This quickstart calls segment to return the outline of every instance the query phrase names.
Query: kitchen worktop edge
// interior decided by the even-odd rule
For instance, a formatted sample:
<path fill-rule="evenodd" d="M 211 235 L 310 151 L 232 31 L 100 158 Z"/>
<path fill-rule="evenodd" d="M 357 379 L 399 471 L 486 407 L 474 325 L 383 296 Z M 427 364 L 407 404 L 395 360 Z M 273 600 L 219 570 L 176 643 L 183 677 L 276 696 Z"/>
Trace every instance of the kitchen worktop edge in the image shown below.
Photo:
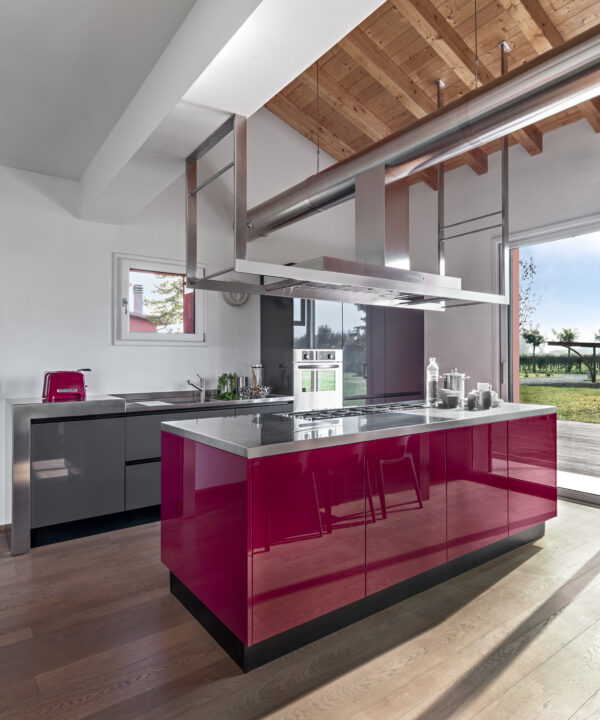
<path fill-rule="evenodd" d="M 484 411 L 409 409 L 406 413 L 423 419 L 410 425 L 393 424 L 393 415 L 377 415 L 361 419 L 364 427 L 360 429 L 356 427 L 358 418 L 345 418 L 335 422 L 314 427 L 294 430 L 294 419 L 284 415 L 254 416 L 250 415 L 234 417 L 162 422 L 162 429 L 173 434 L 250 459 L 388 438 L 512 420 L 556 413 L 556 408 L 552 406 L 530 405 L 506 403 L 499 407 Z M 387 427 L 366 427 L 369 421 L 372 425 L 390 423 Z M 444 419 L 427 420 L 427 414 Z"/>

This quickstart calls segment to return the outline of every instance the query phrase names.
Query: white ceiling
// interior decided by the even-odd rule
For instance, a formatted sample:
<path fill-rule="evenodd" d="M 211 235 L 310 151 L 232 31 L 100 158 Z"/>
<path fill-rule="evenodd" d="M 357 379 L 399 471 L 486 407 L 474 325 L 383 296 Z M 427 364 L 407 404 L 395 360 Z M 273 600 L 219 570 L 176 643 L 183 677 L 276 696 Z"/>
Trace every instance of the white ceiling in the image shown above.
<path fill-rule="evenodd" d="M 72 179 L 79 179 L 194 4 L 192 0 L 0 0 L 0 164 Z"/>

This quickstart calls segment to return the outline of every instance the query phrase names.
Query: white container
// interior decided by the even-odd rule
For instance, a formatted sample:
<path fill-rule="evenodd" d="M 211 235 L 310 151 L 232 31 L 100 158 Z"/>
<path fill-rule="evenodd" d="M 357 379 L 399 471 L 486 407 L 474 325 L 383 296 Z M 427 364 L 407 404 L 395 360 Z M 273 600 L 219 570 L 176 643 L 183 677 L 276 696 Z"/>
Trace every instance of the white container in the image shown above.
<path fill-rule="evenodd" d="M 438 366 L 435 358 L 430 358 L 429 363 L 426 368 L 425 377 L 425 401 L 427 405 L 435 405 L 438 399 L 439 379 L 439 366 Z"/>

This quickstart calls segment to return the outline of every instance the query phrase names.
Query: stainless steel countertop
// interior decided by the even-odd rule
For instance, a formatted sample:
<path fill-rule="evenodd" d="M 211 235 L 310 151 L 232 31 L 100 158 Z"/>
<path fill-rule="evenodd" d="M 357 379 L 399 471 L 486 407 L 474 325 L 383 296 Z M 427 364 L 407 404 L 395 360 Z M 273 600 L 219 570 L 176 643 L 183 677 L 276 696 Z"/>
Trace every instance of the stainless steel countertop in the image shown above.
<path fill-rule="evenodd" d="M 172 413 L 177 410 L 197 410 L 200 415 L 203 410 L 224 407 L 257 406 L 258 411 L 265 404 L 293 402 L 293 397 L 277 396 L 256 400 L 198 402 L 188 391 L 175 392 L 128 395 L 88 395 L 85 401 L 46 403 L 39 397 L 7 398 L 5 407 L 7 440 L 6 447 L 6 462 L 13 479 L 7 486 L 7 502 L 12 506 L 12 522 L 9 528 L 9 535 L 12 554 L 16 555 L 28 552 L 30 548 L 31 470 L 31 423 L 44 420 L 57 421 L 66 418 L 82 418 L 106 415 L 122 415 L 141 412 Z M 139 405 L 140 400 L 144 402 L 159 401 L 159 404 Z"/>
<path fill-rule="evenodd" d="M 12 398 L 6 399 L 6 404 L 12 408 L 19 406 L 28 406 L 35 415 L 35 419 L 120 413 L 171 412 L 175 410 L 214 409 L 228 407 L 247 407 L 293 402 L 293 396 L 285 396 L 273 395 L 266 398 L 246 400 L 212 400 L 202 402 L 194 398 L 192 394 L 184 392 L 110 395 L 88 395 L 85 401 L 49 403 L 43 401 L 40 397 Z"/>
<path fill-rule="evenodd" d="M 76 401 L 49 403 L 43 401 L 41 397 L 25 398 L 6 398 L 6 404 L 12 408 L 23 406 L 29 406 L 29 412 L 34 413 L 36 419 L 48 417 L 65 417 L 73 415 L 82 416 L 88 414 L 99 414 L 121 412 L 125 412 L 125 401 L 117 396 L 94 394 L 87 396 L 86 401 Z"/>
<path fill-rule="evenodd" d="M 170 412 L 174 410 L 215 409 L 228 407 L 239 407 L 267 405 L 278 403 L 290 403 L 294 400 L 293 396 L 271 395 L 265 398 L 245 400 L 207 400 L 202 402 L 196 398 L 196 394 L 185 391 L 179 392 L 134 394 L 124 394 L 115 396 L 125 400 L 125 413 L 156 412 Z"/>
<path fill-rule="evenodd" d="M 270 414 L 165 422 L 161 423 L 163 430 L 249 459 L 405 435 L 483 424 L 556 413 L 556 407 L 548 406 L 505 403 L 499 407 L 484 411 L 474 411 L 450 409 L 422 409 L 412 408 L 398 414 L 387 413 L 312 422 L 308 422 L 282 414 Z"/>

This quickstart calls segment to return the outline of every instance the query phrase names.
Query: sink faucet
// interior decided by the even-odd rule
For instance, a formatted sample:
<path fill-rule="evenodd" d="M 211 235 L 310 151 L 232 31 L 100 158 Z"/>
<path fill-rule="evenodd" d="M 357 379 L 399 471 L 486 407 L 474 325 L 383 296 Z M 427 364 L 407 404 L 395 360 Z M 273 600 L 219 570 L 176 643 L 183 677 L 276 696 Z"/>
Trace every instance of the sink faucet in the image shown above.
<path fill-rule="evenodd" d="M 187 382 L 188 385 L 194 388 L 198 391 L 200 397 L 200 401 L 203 402 L 205 401 L 206 387 L 206 380 L 197 373 L 197 382 L 194 382 L 188 379 Z"/>

